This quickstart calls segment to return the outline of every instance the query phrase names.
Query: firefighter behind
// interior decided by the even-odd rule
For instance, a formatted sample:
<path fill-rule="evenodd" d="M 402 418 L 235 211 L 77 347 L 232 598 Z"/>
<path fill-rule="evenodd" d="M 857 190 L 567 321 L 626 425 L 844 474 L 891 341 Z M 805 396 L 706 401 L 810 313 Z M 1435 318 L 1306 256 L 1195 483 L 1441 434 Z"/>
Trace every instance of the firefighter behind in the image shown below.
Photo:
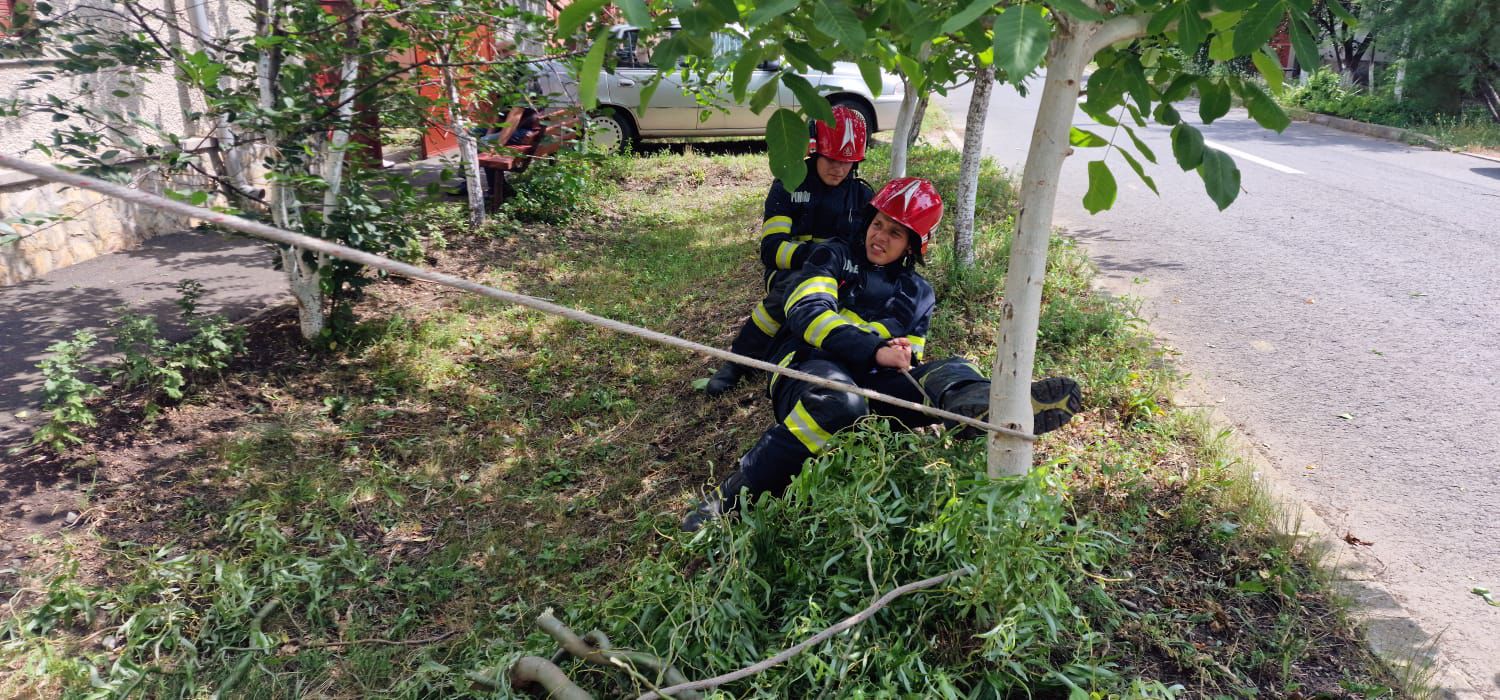
<path fill-rule="evenodd" d="M 801 269 L 814 245 L 833 239 L 856 241 L 862 239 L 866 208 L 873 194 L 872 187 L 857 176 L 858 164 L 865 158 L 867 127 L 864 118 L 855 110 L 843 105 L 833 108 L 833 125 L 814 120 L 811 126 L 811 152 L 806 161 L 808 173 L 796 191 L 788 192 L 779 180 L 774 180 L 765 201 L 762 231 L 759 247 L 767 292 L 771 291 L 779 280 Z M 763 301 L 755 307 L 730 346 L 734 353 L 765 360 L 776 330 L 770 312 Z M 711 377 L 704 390 L 712 397 L 730 390 L 753 371 L 727 361 Z"/>

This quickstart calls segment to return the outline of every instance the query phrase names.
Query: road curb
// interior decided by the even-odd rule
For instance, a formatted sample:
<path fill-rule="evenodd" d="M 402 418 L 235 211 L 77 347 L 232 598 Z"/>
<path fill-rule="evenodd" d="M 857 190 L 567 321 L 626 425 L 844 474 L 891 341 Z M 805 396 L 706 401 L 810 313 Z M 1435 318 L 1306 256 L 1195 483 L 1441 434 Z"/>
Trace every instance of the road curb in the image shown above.
<path fill-rule="evenodd" d="M 1317 567 L 1327 575 L 1331 588 L 1345 602 L 1348 612 L 1362 630 L 1367 647 L 1402 677 L 1416 679 L 1433 689 L 1432 697 L 1447 700 L 1483 700 L 1487 696 L 1436 646 L 1437 637 L 1422 628 L 1407 608 L 1378 578 L 1385 565 L 1375 554 L 1345 539 L 1346 535 L 1358 535 L 1335 529 L 1293 491 L 1286 474 L 1275 466 L 1265 445 L 1254 443 L 1222 409 L 1222 399 L 1214 400 L 1201 380 L 1189 379 L 1173 398 L 1174 404 L 1184 409 L 1202 411 L 1213 430 L 1223 430 L 1229 435 L 1228 450 L 1242 459 L 1251 480 L 1281 516 L 1275 528 L 1287 536 L 1308 542 Z M 1399 672 L 1415 666 L 1414 672 Z"/>
<path fill-rule="evenodd" d="M 1295 119 L 1325 126 L 1339 130 L 1407 144 L 1445 151 L 1449 149 L 1432 137 L 1413 130 L 1363 122 L 1345 118 L 1293 108 L 1286 111 Z"/>

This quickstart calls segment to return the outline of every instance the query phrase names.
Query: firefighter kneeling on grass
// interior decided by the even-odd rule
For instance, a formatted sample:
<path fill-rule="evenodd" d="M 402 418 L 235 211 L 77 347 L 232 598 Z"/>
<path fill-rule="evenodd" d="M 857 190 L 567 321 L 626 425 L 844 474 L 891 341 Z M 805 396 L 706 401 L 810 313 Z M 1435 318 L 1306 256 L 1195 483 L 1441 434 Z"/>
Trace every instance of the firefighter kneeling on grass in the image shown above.
<path fill-rule="evenodd" d="M 923 363 L 926 336 L 936 300 L 930 284 L 917 272 L 944 209 L 933 184 L 922 178 L 898 178 L 886 184 L 871 201 L 863 241 L 830 240 L 811 251 L 800 271 L 778 284 L 765 303 L 776 325 L 770 358 L 783 366 L 922 404 L 925 398 L 938 407 L 964 416 L 983 417 L 989 406 L 990 381 L 962 357 Z M 934 424 L 938 419 L 906 409 L 868 401 L 861 396 L 773 375 L 769 390 L 778 423 L 765 432 L 728 477 L 685 517 L 681 528 L 689 533 L 736 509 L 743 490 L 752 498 L 766 491 L 778 496 L 802 469 L 805 460 L 824 451 L 832 435 L 872 411 L 895 419 L 908 428 Z M 1078 383 L 1056 376 L 1033 383 L 1031 390 L 1036 434 L 1062 427 L 1082 406 Z M 921 391 L 900 373 L 905 369 L 922 387 Z"/>

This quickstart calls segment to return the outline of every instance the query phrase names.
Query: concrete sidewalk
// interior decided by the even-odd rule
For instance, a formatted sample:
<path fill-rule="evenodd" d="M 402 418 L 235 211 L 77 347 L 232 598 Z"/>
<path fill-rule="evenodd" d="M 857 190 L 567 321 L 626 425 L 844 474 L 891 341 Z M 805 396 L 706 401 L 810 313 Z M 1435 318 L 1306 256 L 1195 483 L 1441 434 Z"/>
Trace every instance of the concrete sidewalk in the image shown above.
<path fill-rule="evenodd" d="M 52 343 L 70 338 L 77 329 L 103 330 L 123 312 L 152 313 L 164 320 L 176 317 L 177 284 L 184 279 L 195 279 L 206 287 L 201 309 L 208 313 L 221 313 L 234 321 L 289 297 L 283 273 L 272 269 L 273 253 L 268 245 L 248 238 L 212 232 L 183 232 L 154 237 L 137 249 L 105 255 L 53 272 L 41 278 L 0 288 L 0 463 L 9 449 L 25 443 L 40 417 L 41 377 L 35 366 Z M 93 360 L 109 356 L 109 347 L 98 347 Z"/>

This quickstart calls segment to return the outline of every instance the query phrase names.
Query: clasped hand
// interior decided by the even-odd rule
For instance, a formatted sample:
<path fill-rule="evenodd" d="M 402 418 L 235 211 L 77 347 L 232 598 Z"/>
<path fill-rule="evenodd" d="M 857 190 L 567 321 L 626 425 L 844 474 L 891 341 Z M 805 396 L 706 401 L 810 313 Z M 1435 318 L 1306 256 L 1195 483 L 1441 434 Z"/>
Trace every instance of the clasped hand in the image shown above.
<path fill-rule="evenodd" d="M 912 350 L 910 340 L 904 338 L 894 338 L 878 349 L 875 355 L 875 362 L 877 366 L 903 370 L 909 369 L 912 365 Z"/>

